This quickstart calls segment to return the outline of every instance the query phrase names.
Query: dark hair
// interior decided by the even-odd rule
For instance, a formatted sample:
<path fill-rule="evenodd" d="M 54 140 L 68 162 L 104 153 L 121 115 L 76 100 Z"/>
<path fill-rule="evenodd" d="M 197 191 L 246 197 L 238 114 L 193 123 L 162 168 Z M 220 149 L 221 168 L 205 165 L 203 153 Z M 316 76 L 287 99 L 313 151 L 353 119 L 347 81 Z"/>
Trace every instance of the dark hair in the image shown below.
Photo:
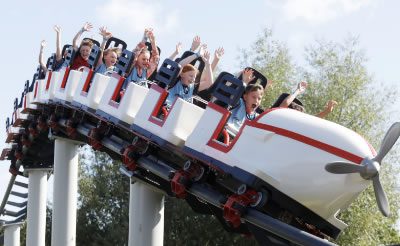
<path fill-rule="evenodd" d="M 260 84 L 248 84 L 245 89 L 245 90 L 244 94 L 251 93 L 249 92 L 257 91 L 259 90 L 264 91 L 263 85 L 262 87 Z"/>

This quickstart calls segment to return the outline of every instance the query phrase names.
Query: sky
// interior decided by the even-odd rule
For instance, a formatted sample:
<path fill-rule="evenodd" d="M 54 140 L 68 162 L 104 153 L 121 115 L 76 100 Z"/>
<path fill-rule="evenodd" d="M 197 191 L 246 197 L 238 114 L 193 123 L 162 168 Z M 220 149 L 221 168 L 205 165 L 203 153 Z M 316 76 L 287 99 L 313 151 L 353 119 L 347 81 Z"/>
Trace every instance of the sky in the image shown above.
<path fill-rule="evenodd" d="M 304 61 L 304 47 L 311 44 L 317 39 L 322 39 L 340 42 L 350 35 L 359 37 L 360 45 L 365 51 L 369 59 L 367 67 L 377 82 L 381 82 L 388 87 L 398 87 L 399 77 L 397 73 L 398 59 L 400 52 L 400 36 L 397 25 L 400 21 L 400 1 L 390 0 L 256 0 L 249 1 L 221 0 L 186 1 L 180 0 L 109 0 L 81 1 L 71 0 L 67 2 L 41 0 L 31 1 L 13 0 L 2 3 L 2 13 L 0 19 L 2 34 L 0 41 L 0 53 L 7 58 L 1 61 L 0 71 L 3 87 L 0 91 L 0 150 L 5 147 L 5 121 L 7 116 L 11 116 L 14 98 L 20 96 L 25 81 L 32 78 L 38 64 L 39 49 L 41 40 L 46 40 L 45 58 L 55 51 L 55 32 L 52 27 L 56 24 L 62 27 L 62 43 L 71 43 L 76 32 L 88 21 L 94 25 L 94 29 L 85 36 L 100 40 L 97 29 L 105 25 L 116 37 L 126 41 L 130 50 L 140 40 L 145 27 L 153 27 L 158 45 L 162 50 L 161 59 L 170 55 L 174 50 L 177 42 L 182 42 L 184 50 L 189 49 L 193 36 L 200 35 L 203 42 L 207 43 L 211 52 L 223 45 L 225 54 L 219 64 L 221 70 L 234 73 L 240 69 L 237 59 L 239 48 L 248 48 L 264 28 L 270 28 L 275 38 L 287 44 L 294 61 L 300 64 Z M 10 176 L 8 172 L 9 164 L 6 160 L 0 163 L 0 199 L 2 199 Z M 398 120 L 398 115 L 392 115 L 393 120 Z"/>

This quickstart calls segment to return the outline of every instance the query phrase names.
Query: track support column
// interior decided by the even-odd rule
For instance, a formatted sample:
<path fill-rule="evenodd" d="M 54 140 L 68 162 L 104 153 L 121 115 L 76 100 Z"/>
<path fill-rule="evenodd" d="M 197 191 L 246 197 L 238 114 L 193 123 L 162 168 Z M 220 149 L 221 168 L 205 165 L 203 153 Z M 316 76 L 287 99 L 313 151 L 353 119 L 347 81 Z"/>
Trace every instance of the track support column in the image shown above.
<path fill-rule="evenodd" d="M 46 213 L 47 191 L 47 176 L 49 169 L 27 169 L 24 171 L 28 172 L 29 178 L 28 195 L 27 218 L 26 246 L 45 246 L 46 219 Z"/>
<path fill-rule="evenodd" d="M 12 224 L 6 224 L 2 227 L 4 227 L 4 246 L 20 246 L 20 228 L 22 224 L 23 223 L 14 223 Z"/>
<path fill-rule="evenodd" d="M 153 190 L 143 183 L 138 182 L 132 183 L 131 180 L 130 191 L 129 218 L 129 241 L 128 246 L 140 246 L 144 245 L 153 246 L 163 246 L 164 226 L 164 196 L 160 193 Z"/>
<path fill-rule="evenodd" d="M 77 198 L 78 176 L 78 149 L 79 143 L 77 142 L 61 138 L 55 138 L 54 165 L 54 177 L 53 200 L 52 230 L 51 245 L 56 246 L 75 246 L 76 242 L 76 224 Z"/>

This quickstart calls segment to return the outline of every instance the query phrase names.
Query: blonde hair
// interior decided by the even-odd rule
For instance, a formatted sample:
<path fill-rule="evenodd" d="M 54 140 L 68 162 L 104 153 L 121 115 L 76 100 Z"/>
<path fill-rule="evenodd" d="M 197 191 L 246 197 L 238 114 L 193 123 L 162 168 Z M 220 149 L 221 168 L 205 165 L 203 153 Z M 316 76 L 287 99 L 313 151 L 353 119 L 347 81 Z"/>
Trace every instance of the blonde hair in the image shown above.
<path fill-rule="evenodd" d="M 103 56 L 107 56 L 110 52 L 114 52 L 118 55 L 116 56 L 119 57 L 121 52 L 119 48 L 117 47 L 112 47 L 114 48 L 109 48 L 104 51 Z"/>

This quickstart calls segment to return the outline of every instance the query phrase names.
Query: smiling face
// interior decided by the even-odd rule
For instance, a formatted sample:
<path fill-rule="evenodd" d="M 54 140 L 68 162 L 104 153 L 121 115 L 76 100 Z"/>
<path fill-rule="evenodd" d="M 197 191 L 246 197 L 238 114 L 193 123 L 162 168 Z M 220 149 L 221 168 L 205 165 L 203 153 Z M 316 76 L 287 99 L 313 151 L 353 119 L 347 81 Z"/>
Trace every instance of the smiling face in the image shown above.
<path fill-rule="evenodd" d="M 107 55 L 106 53 L 104 57 L 104 62 L 107 68 L 111 66 L 114 66 L 116 64 L 118 57 L 117 53 L 113 51 L 109 51 L 108 53 L 107 51 Z"/>
<path fill-rule="evenodd" d="M 181 80 L 183 84 L 187 86 L 190 85 L 190 84 L 195 82 L 197 72 L 195 70 L 191 70 L 191 71 L 182 72 L 180 76 L 181 76 Z"/>
<path fill-rule="evenodd" d="M 91 46 L 86 45 L 82 45 L 80 48 L 80 53 L 81 57 L 85 60 L 88 60 L 91 50 Z"/>
<path fill-rule="evenodd" d="M 137 63 L 136 63 L 138 67 L 142 69 L 147 68 L 148 68 L 149 64 L 150 57 L 150 53 L 147 51 L 145 52 L 143 52 L 138 56 Z"/>
<path fill-rule="evenodd" d="M 246 112 L 252 115 L 260 104 L 262 99 L 263 94 L 263 90 L 258 89 L 258 90 L 248 92 L 243 95 L 243 98 L 245 102 Z"/>

